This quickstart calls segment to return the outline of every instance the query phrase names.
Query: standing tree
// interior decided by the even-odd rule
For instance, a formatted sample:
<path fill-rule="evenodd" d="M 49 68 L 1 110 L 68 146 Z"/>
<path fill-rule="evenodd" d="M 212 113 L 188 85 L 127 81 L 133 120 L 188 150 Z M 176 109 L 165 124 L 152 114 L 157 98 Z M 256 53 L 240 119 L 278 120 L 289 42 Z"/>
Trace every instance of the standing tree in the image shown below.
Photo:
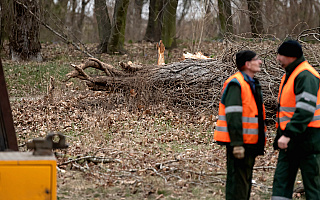
<path fill-rule="evenodd" d="M 185 20 L 185 17 L 188 13 L 190 9 L 190 7 L 192 4 L 191 0 L 184 0 L 182 3 L 182 8 L 181 15 L 177 23 L 178 27 L 181 26 L 183 20 Z"/>
<path fill-rule="evenodd" d="M 163 0 L 150 0 L 149 5 L 149 15 L 147 27 L 146 32 L 144 38 L 144 40 L 152 42 L 158 41 L 157 42 L 161 39 L 161 35 L 162 25 L 161 27 L 162 20 Z"/>
<path fill-rule="evenodd" d="M 4 27 L 3 23 L 4 25 L 3 21 L 4 22 L 3 18 L 4 20 L 3 14 L 4 16 L 3 11 L 3 3 L 4 2 L 0 1 L 0 52 L 1 54 L 2 40 L 2 39 L 4 31 Z"/>
<path fill-rule="evenodd" d="M 146 0 L 134 0 L 129 2 L 127 17 L 126 25 L 126 29 L 125 34 L 126 40 L 128 40 L 141 41 L 143 38 L 142 34 L 143 30 L 142 26 L 143 22 L 141 15 L 142 15 L 143 6 L 146 2 Z"/>
<path fill-rule="evenodd" d="M 78 5 L 78 1 L 76 0 L 71 0 L 72 3 L 69 4 L 71 4 L 70 13 L 71 13 L 70 16 L 71 14 L 70 19 L 71 17 L 70 21 L 72 22 L 75 22 L 76 21 L 76 17 L 77 15 L 76 10 Z M 76 23 L 72 23 L 72 25 L 71 29 L 73 33 L 76 33 L 77 32 L 76 27 L 77 29 L 76 25 L 77 25 Z"/>
<path fill-rule="evenodd" d="M 39 10 L 38 6 L 39 4 L 39 0 L 30 1 L 28 0 L 23 0 L 19 1 L 9 1 L 9 4 L 12 5 L 13 10 L 12 21 L 10 22 L 11 26 L 11 32 L 9 35 L 9 43 L 12 59 L 12 60 L 17 61 L 23 60 L 38 61 L 43 61 L 42 56 L 40 50 L 41 50 L 41 46 L 39 41 L 40 27 L 39 21 L 36 19 L 39 18 Z"/>
<path fill-rule="evenodd" d="M 110 38 L 109 39 L 107 52 L 111 54 L 113 54 L 117 52 L 119 53 L 123 53 L 124 51 L 123 44 L 124 46 L 125 34 L 126 19 L 128 4 L 129 4 L 129 0 L 116 0 L 115 6 L 114 9 L 113 20 Z"/>
<path fill-rule="evenodd" d="M 247 0 L 248 7 L 249 13 L 250 11 L 249 20 L 250 18 L 251 31 L 253 35 L 253 37 L 259 37 L 259 34 L 263 34 L 264 32 L 262 17 L 260 6 L 260 0 Z"/>
<path fill-rule="evenodd" d="M 77 25 L 78 30 L 80 34 L 80 38 L 79 36 L 78 39 L 81 39 L 82 32 L 84 19 L 85 17 L 85 9 L 88 4 L 91 1 L 89 0 L 82 0 L 81 3 L 80 15 Z"/>
<path fill-rule="evenodd" d="M 165 0 L 163 17 L 162 26 L 161 37 L 164 44 L 166 48 L 170 48 L 175 47 L 175 43 L 176 25 L 176 13 L 178 2 L 178 0 Z"/>
<path fill-rule="evenodd" d="M 100 42 L 98 48 L 98 52 L 103 53 L 107 53 L 108 47 L 108 41 L 110 37 L 111 31 L 111 24 L 108 12 L 108 9 L 105 0 L 96 0 L 94 1 L 95 5 L 95 14 L 98 26 L 99 38 Z"/>
<path fill-rule="evenodd" d="M 218 9 L 219 9 L 218 13 L 220 24 L 220 35 L 224 35 L 227 32 L 233 33 L 233 25 L 232 18 L 231 13 L 232 15 L 231 8 L 231 1 L 229 0 L 218 0 Z"/>

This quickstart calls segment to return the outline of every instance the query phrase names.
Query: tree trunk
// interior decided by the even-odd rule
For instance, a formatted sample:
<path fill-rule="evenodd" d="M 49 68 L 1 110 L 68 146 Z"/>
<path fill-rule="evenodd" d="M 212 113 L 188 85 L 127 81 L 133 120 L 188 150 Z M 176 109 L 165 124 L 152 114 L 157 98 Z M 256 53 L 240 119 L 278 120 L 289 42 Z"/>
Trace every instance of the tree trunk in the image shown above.
<path fill-rule="evenodd" d="M 99 38 L 100 42 L 97 50 L 101 53 L 107 53 L 108 46 L 108 42 L 111 32 L 111 24 L 108 12 L 108 9 L 105 0 L 95 0 L 95 14 L 98 26 Z"/>
<path fill-rule="evenodd" d="M 39 1 L 37 0 L 31 1 L 25 0 L 20 3 L 16 2 L 12 2 L 13 6 L 14 16 L 13 14 L 12 28 L 11 33 L 9 39 L 10 45 L 9 43 L 12 59 L 12 60 L 17 61 L 25 60 L 34 61 L 42 61 L 42 56 L 40 51 L 41 47 L 39 40 L 39 34 L 40 26 L 39 21 L 35 18 L 39 16 L 39 7 L 38 9 Z"/>
<path fill-rule="evenodd" d="M 81 7 L 80 16 L 77 24 L 77 28 L 79 33 L 78 40 L 81 40 L 83 24 L 85 16 L 86 16 L 85 13 L 85 9 L 87 5 L 90 1 L 91 0 L 82 0 Z"/>
<path fill-rule="evenodd" d="M 260 0 L 247 0 L 248 7 L 249 13 L 250 11 L 249 20 L 250 18 L 251 31 L 253 35 L 253 37 L 259 37 L 259 35 L 264 33 L 264 31 L 262 17 L 260 6 Z"/>
<path fill-rule="evenodd" d="M 69 0 L 57 0 L 55 4 L 54 5 L 54 12 L 56 16 L 60 19 L 62 24 L 59 25 L 64 26 L 65 26 L 67 19 L 68 8 L 68 4 Z"/>
<path fill-rule="evenodd" d="M 54 21 L 52 16 L 57 16 L 55 12 L 55 5 L 54 0 L 40 0 L 40 6 L 39 4 L 40 12 L 40 19 L 46 24 L 56 30 L 60 30 L 57 27 L 56 21 L 55 19 Z M 40 41 L 44 41 L 55 42 L 55 41 L 59 40 L 57 36 L 53 34 L 44 26 L 40 26 Z"/>
<path fill-rule="evenodd" d="M 234 67 L 229 67 L 234 64 L 231 62 L 223 62 L 219 59 L 197 60 L 188 59 L 181 62 L 177 62 L 167 65 L 156 65 L 142 66 L 121 62 L 119 67 L 115 67 L 92 58 L 81 64 L 77 65 L 72 65 L 75 70 L 67 74 L 67 81 L 72 78 L 77 78 L 84 81 L 91 90 L 107 91 L 111 93 L 123 95 L 123 100 L 129 98 L 139 105 L 147 104 L 151 102 L 164 102 L 173 106 L 177 106 L 187 108 L 201 108 L 195 110 L 205 110 L 215 115 L 217 110 L 221 95 L 221 89 L 225 80 L 238 70 Z M 281 74 L 278 68 L 272 68 L 270 67 L 256 75 L 262 85 L 264 94 L 266 96 L 265 103 L 267 109 L 272 112 L 269 117 L 275 115 L 276 105 L 276 96 L 272 96 L 277 93 L 278 83 L 281 78 Z M 94 76 L 84 72 L 90 68 L 99 70 L 105 75 Z"/>
<path fill-rule="evenodd" d="M 3 28 L 4 30 L 3 25 L 3 21 L 2 20 L 3 16 L 2 5 L 1 4 L 3 3 L 0 2 L 0 9 L 1 7 L 0 12 L 0 54 L 1 56 L 2 44 L 3 44 L 2 42 Z"/>
<path fill-rule="evenodd" d="M 233 26 L 231 8 L 231 1 L 229 0 L 218 0 L 218 7 L 219 11 L 218 13 L 220 24 L 220 35 L 222 36 L 226 33 L 228 32 L 233 33 Z"/>
<path fill-rule="evenodd" d="M 137 41 L 141 41 L 143 38 L 142 34 L 143 30 L 142 25 L 142 17 L 141 17 L 143 5 L 144 5 L 144 0 L 134 0 L 129 3 L 129 5 L 128 9 L 126 26 L 125 37 L 128 42 L 128 40 Z"/>
<path fill-rule="evenodd" d="M 0 31 L 0 36 L 2 40 L 1 39 L 0 47 L 2 47 L 2 45 L 3 41 L 9 37 L 11 30 L 11 23 L 13 16 L 13 4 L 11 0 L 1 0 L 0 3 L 0 17 L 1 22 Z"/>
<path fill-rule="evenodd" d="M 116 0 L 113 17 L 113 21 L 112 26 L 111 33 L 108 44 L 108 53 L 112 54 L 116 53 L 116 52 L 121 54 L 125 52 L 123 47 L 125 38 L 125 32 L 126 20 L 127 10 L 129 2 L 129 0 Z"/>
<path fill-rule="evenodd" d="M 144 38 L 144 40 L 152 42 L 157 42 L 161 39 L 161 35 L 162 25 L 161 27 L 162 20 L 163 0 L 150 0 L 149 7 L 149 15 L 147 27 L 146 32 Z"/>
<path fill-rule="evenodd" d="M 71 0 L 70 4 L 72 4 L 70 16 L 70 21 L 72 22 L 76 22 L 77 14 L 76 9 L 78 5 L 78 1 L 76 0 Z M 76 39 L 75 37 L 78 36 L 78 31 L 80 30 L 78 30 L 76 25 L 77 25 L 76 23 L 72 23 L 71 26 L 72 33 L 74 33 L 74 37 L 72 39 L 74 42 Z"/>
<path fill-rule="evenodd" d="M 191 4 L 191 0 L 184 0 L 183 3 L 182 9 L 183 8 L 181 12 L 181 16 L 177 23 L 178 27 L 181 26 L 182 21 L 184 20 L 186 15 L 188 14 Z"/>
<path fill-rule="evenodd" d="M 0 1 L 0 54 L 1 56 L 2 43 L 2 39 L 4 31 L 4 24 L 3 26 L 4 22 L 3 24 L 4 20 L 3 21 L 4 17 L 3 8 L 3 3 L 4 2 Z"/>
<path fill-rule="evenodd" d="M 163 17 L 162 26 L 161 36 L 162 34 L 162 40 L 166 48 L 171 49 L 169 48 L 173 48 L 176 46 L 174 40 L 175 42 L 176 26 L 176 13 L 178 2 L 178 0 L 166 0 L 166 4 L 165 2 Z"/>

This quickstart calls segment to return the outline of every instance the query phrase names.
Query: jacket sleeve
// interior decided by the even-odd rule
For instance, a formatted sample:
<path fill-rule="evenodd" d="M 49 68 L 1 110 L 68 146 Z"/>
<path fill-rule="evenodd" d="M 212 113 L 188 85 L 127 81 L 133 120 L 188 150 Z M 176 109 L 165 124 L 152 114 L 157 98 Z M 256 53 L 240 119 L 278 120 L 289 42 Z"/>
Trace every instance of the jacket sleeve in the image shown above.
<path fill-rule="evenodd" d="M 231 142 L 230 141 L 230 146 L 239 146 L 243 145 L 242 124 L 242 109 L 241 90 L 240 85 L 231 82 L 226 89 L 225 93 L 224 100 L 226 115 L 227 126 Z"/>
<path fill-rule="evenodd" d="M 305 132 L 308 124 L 310 123 L 314 115 L 315 109 L 316 111 L 317 94 L 319 87 L 319 79 L 310 72 L 306 70 L 300 73 L 296 78 L 294 84 L 294 92 L 296 95 L 296 108 L 295 112 L 290 121 L 287 125 L 285 130 L 283 134 L 288 137 L 293 138 Z"/>

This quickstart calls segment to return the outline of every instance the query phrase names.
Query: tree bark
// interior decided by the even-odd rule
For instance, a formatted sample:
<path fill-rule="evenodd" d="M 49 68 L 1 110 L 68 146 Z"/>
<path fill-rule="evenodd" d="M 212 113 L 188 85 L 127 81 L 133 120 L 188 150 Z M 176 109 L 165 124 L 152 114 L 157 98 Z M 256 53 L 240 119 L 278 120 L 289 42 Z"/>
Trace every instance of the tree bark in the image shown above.
<path fill-rule="evenodd" d="M 149 7 L 149 15 L 147 27 L 146 32 L 144 38 L 144 40 L 152 42 L 158 42 L 161 38 L 161 32 L 162 28 L 161 24 L 162 22 L 163 4 L 163 0 L 150 0 Z"/>
<path fill-rule="evenodd" d="M 57 3 L 54 3 L 54 12 L 56 16 L 60 19 L 62 24 L 60 25 L 63 26 L 65 25 L 67 20 L 68 6 L 67 7 L 69 0 L 57 0 Z"/>
<path fill-rule="evenodd" d="M 72 22 L 76 22 L 76 18 L 77 14 L 76 9 L 78 5 L 78 1 L 76 0 L 71 0 L 70 4 L 72 5 L 70 12 L 70 21 Z M 78 33 L 79 29 L 78 31 L 76 24 L 77 26 L 77 23 L 72 23 L 71 28 L 72 32 L 74 33 Z M 73 34 L 76 36 L 79 34 Z M 77 38 L 71 38 L 74 40 Z"/>
<path fill-rule="evenodd" d="M 220 35 L 222 36 L 226 33 L 228 32 L 233 33 L 233 27 L 231 6 L 231 1 L 229 0 L 218 0 L 218 7 L 219 11 L 218 13 L 220 24 Z"/>
<path fill-rule="evenodd" d="M 171 49 L 169 48 L 173 48 L 177 45 L 175 44 L 176 24 L 176 13 L 178 2 L 178 0 L 166 0 L 165 6 L 164 7 L 163 20 L 162 25 L 163 23 L 161 34 L 162 32 L 162 40 L 166 48 Z"/>
<path fill-rule="evenodd" d="M 85 11 L 85 9 L 87 5 L 90 1 L 91 0 L 82 0 L 81 7 L 80 16 L 77 24 L 77 28 L 79 32 L 79 36 L 77 37 L 80 41 L 81 40 L 83 24 L 85 16 L 86 16 Z"/>
<path fill-rule="evenodd" d="M 100 42 L 97 50 L 101 53 L 107 53 L 108 45 L 108 41 L 110 37 L 111 31 L 111 24 L 108 11 L 107 5 L 105 0 L 95 0 L 95 14 L 98 26 L 99 38 Z"/>
<path fill-rule="evenodd" d="M 0 52 L 1 54 L 2 44 L 2 39 L 4 31 L 4 25 L 3 27 L 4 22 L 3 24 L 4 20 L 3 21 L 4 17 L 3 8 L 3 3 L 4 2 L 0 1 Z"/>
<path fill-rule="evenodd" d="M 134 0 L 129 3 L 128 11 L 127 16 L 126 28 L 125 35 L 127 42 L 128 40 L 135 41 L 140 41 L 143 39 L 142 32 L 144 32 L 143 28 L 142 27 L 142 16 L 141 18 L 142 10 L 145 0 Z"/>
<path fill-rule="evenodd" d="M 143 98 L 145 104 L 152 102 L 165 102 L 172 106 L 183 107 L 189 109 L 195 108 L 195 111 L 207 111 L 212 114 L 216 114 L 221 95 L 221 89 L 225 80 L 237 71 L 236 67 L 231 67 L 232 63 L 213 59 L 205 60 L 196 60 L 188 59 L 183 61 L 161 66 L 154 65 L 144 66 L 135 65 L 131 63 L 125 63 L 121 62 L 119 67 L 114 67 L 108 64 L 102 62 L 96 59 L 90 59 L 83 63 L 78 65 L 72 65 L 75 70 L 67 74 L 67 80 L 73 78 L 77 78 L 84 81 L 90 90 L 106 91 L 113 93 L 121 93 L 124 99 L 133 99 L 139 104 L 144 104 L 139 101 Z M 268 70 L 260 72 L 257 76 L 263 88 L 265 97 L 265 103 L 267 110 L 273 112 L 268 114 L 270 118 L 275 114 L 276 106 L 276 96 L 272 95 L 277 93 L 278 83 L 281 78 L 281 74 L 278 69 L 268 68 Z M 105 75 L 91 76 L 85 71 L 89 68 L 94 68 L 103 72 Z"/>
<path fill-rule="evenodd" d="M 248 9 L 250 13 L 249 17 L 250 21 L 251 31 L 253 35 L 253 37 L 259 37 L 259 35 L 264 33 L 263 23 L 262 18 L 260 6 L 260 0 L 247 0 L 248 8 Z"/>
<path fill-rule="evenodd" d="M 181 26 L 182 21 L 184 20 L 186 15 L 188 14 L 191 4 L 191 0 L 184 0 L 183 3 L 181 15 L 180 19 L 179 19 L 177 24 L 179 28 L 180 25 Z"/>
<path fill-rule="evenodd" d="M 129 0 L 116 0 L 113 17 L 113 21 L 112 26 L 111 33 L 108 44 L 108 52 L 109 54 L 120 53 L 120 54 L 124 53 L 124 48 L 123 48 L 125 37 L 125 32 L 126 20 L 127 10 L 129 2 Z"/>
<path fill-rule="evenodd" d="M 40 1 L 36 0 L 32 1 L 25 0 L 20 3 L 15 1 L 11 3 L 13 3 L 13 9 L 14 13 L 13 17 L 11 33 L 9 39 L 9 44 L 11 53 L 11 57 L 13 61 L 29 60 L 30 61 L 42 61 L 41 48 L 40 41 L 39 43 L 40 26 L 39 22 L 36 18 L 37 15 L 39 18 L 39 10 L 38 6 Z"/>
<path fill-rule="evenodd" d="M 56 6 L 54 2 L 54 0 L 40 0 L 40 6 L 39 4 L 40 12 L 40 18 L 42 22 L 43 23 L 44 23 L 56 30 L 60 30 L 59 29 L 55 19 L 54 21 L 52 16 L 58 16 L 56 12 Z M 41 41 L 45 41 L 54 42 L 59 40 L 56 36 L 55 34 L 51 34 L 51 32 L 44 26 L 40 26 L 40 39 Z"/>
<path fill-rule="evenodd" d="M 0 3 L 1 10 L 0 11 L 0 17 L 1 22 L 0 31 L 0 36 L 2 40 L 1 44 L 0 42 L 0 47 L 2 47 L 2 44 L 5 38 L 7 39 L 9 36 L 11 31 L 11 27 L 13 15 L 13 4 L 11 0 L 1 0 Z"/>

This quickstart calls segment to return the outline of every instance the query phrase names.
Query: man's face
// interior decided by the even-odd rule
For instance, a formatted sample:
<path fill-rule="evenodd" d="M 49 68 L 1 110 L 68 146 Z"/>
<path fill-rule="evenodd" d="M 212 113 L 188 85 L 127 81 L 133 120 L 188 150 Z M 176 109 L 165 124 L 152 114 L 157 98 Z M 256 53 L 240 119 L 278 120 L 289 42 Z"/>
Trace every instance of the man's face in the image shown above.
<path fill-rule="evenodd" d="M 283 55 L 277 54 L 277 58 L 276 58 L 278 62 L 279 62 L 282 67 L 282 68 L 286 68 L 287 66 L 295 60 L 298 58 L 292 57 L 288 57 Z"/>
<path fill-rule="evenodd" d="M 261 71 L 260 65 L 261 67 L 262 61 L 257 57 L 259 56 L 255 56 L 251 61 L 247 61 L 248 63 L 248 68 L 251 72 L 256 73 Z"/>

